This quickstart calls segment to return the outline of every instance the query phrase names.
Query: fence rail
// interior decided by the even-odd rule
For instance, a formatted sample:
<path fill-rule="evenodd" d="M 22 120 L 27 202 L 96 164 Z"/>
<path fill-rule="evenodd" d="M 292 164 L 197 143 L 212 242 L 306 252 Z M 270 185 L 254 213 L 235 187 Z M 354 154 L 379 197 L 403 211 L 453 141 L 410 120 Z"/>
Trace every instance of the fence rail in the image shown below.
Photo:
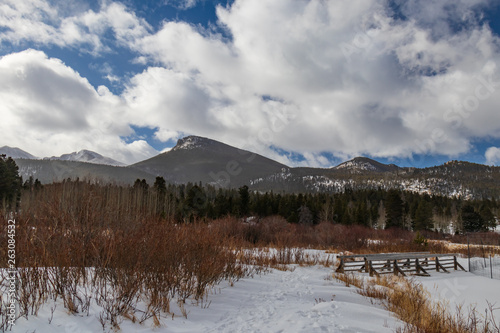
<path fill-rule="evenodd" d="M 486 277 L 493 279 L 500 279 L 500 257 L 493 257 L 489 256 L 489 257 L 480 258 L 474 257 L 476 258 L 470 258 L 470 262 L 469 271 L 474 274 Z"/>
<path fill-rule="evenodd" d="M 432 269 L 443 272 L 449 273 L 448 269 L 460 270 L 465 270 L 457 261 L 457 254 L 432 254 L 428 252 L 413 252 L 411 253 L 393 253 L 371 254 L 350 255 L 346 256 L 339 256 L 340 263 L 336 271 L 340 273 L 353 272 L 365 272 L 371 274 L 369 276 L 385 274 L 390 274 L 406 276 L 406 274 L 415 274 L 425 276 L 430 276 L 427 270 Z"/>
<path fill-rule="evenodd" d="M 469 270 L 472 274 L 483 276 L 488 278 L 500 280 L 500 258 L 498 255 L 500 246 L 500 239 L 493 237 L 494 233 L 476 233 L 476 234 L 467 234 L 467 243 L 470 244 L 470 249 L 468 250 Z"/>

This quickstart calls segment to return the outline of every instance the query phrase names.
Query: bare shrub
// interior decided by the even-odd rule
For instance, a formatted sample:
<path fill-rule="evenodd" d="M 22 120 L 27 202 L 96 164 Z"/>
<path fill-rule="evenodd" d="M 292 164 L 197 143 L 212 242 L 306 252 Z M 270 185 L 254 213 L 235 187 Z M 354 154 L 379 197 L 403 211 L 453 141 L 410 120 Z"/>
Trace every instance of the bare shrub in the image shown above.
<path fill-rule="evenodd" d="M 66 181 L 61 183 L 47 185 L 37 191 L 24 191 L 16 220 L 16 258 L 20 279 L 19 289 L 21 313 L 25 316 L 36 315 L 44 301 L 61 298 L 69 313 L 89 314 L 90 303 L 95 302 L 103 308 L 99 319 L 104 328 L 109 324 L 116 329 L 124 318 L 137 318 L 141 323 L 150 320 L 159 324 L 162 315 L 171 315 L 171 302 L 182 304 L 190 299 L 197 303 L 204 301 L 210 290 L 223 280 L 233 283 L 242 277 L 264 272 L 270 267 L 281 269 L 293 269 L 292 264 L 307 265 L 320 263 L 320 259 L 303 250 L 311 247 L 356 252 L 416 251 L 422 249 L 413 240 L 415 236 L 412 232 L 401 230 L 376 230 L 357 225 L 348 226 L 323 222 L 316 226 L 289 224 L 279 215 L 248 222 L 229 216 L 220 220 L 178 224 L 171 213 L 165 214 L 163 209 L 168 203 L 162 202 L 155 191 L 139 188 L 92 184 L 88 182 Z M 428 250 L 442 249 L 430 242 Z M 0 219 L 1 227 L 8 225 L 3 215 Z M 169 207 L 176 204 L 168 201 Z M 327 259 L 324 264 L 332 264 Z"/>
<path fill-rule="evenodd" d="M 19 290 L 21 311 L 25 316 L 37 314 L 40 307 L 47 300 L 61 298 L 69 313 L 88 313 L 93 295 L 97 304 L 103 309 L 99 319 L 104 327 L 108 324 L 117 329 L 123 317 L 134 318 L 136 312 L 141 321 L 152 319 L 159 322 L 160 314 L 169 312 L 172 298 L 182 302 L 191 297 L 196 300 L 205 298 L 208 290 L 224 279 L 234 281 L 249 273 L 237 260 L 237 252 L 233 251 L 242 242 L 234 238 L 244 229 L 232 219 L 219 223 L 218 228 L 208 224 L 178 224 L 157 216 L 155 193 L 109 185 L 101 186 L 84 182 L 66 182 L 44 186 L 40 191 L 27 193 L 21 202 L 20 214 L 17 218 L 17 246 L 20 280 Z M 139 300 L 146 300 L 146 309 L 138 309 Z"/>

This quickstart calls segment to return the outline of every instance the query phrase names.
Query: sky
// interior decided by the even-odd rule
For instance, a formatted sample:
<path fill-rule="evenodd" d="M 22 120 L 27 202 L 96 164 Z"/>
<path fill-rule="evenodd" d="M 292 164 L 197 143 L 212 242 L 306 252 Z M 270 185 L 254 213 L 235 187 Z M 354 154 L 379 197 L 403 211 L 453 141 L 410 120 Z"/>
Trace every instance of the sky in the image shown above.
<path fill-rule="evenodd" d="M 258 153 L 291 166 L 330 167 L 355 156 L 367 156 L 382 162 L 406 166 L 423 167 L 441 164 L 449 160 L 463 160 L 500 166 L 500 4 L 493 0 L 213 0 L 165 0 L 161 1 L 107 0 L 82 1 L 66 0 L 0 0 L 0 146 L 18 147 L 38 157 L 53 156 L 88 149 L 128 164 L 149 158 L 174 146 L 179 138 L 189 135 L 203 136 Z"/>

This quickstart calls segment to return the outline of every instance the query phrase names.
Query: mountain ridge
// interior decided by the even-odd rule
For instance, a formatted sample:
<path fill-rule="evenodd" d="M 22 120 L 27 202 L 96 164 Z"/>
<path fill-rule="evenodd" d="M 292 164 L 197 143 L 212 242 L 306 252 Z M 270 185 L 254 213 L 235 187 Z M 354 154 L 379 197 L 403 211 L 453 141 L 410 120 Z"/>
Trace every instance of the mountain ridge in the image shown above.
<path fill-rule="evenodd" d="M 19 148 L 15 147 L 3 146 L 4 147 L 0 147 L 0 155 L 1 155 L 5 154 L 6 156 L 11 157 L 14 159 L 37 159 L 39 158 Z"/>
<path fill-rule="evenodd" d="M 61 160 L 70 161 L 85 162 L 89 163 L 106 165 L 121 166 L 125 166 L 125 164 L 108 157 L 102 155 L 96 152 L 89 150 L 84 149 L 79 151 L 66 154 L 63 154 L 60 156 L 45 157 L 44 160 Z"/>
<path fill-rule="evenodd" d="M 177 144 L 171 150 L 129 166 L 158 176 L 162 176 L 168 181 L 174 183 L 198 182 L 198 181 L 223 187 L 244 185 L 252 179 L 272 173 L 288 167 L 285 165 L 255 153 L 237 148 L 215 140 L 197 136 L 189 136 L 178 140 Z"/>
<path fill-rule="evenodd" d="M 63 160 L 120 166 L 127 166 L 127 164 L 121 162 L 105 156 L 97 152 L 86 149 L 64 154 L 57 156 L 45 157 L 41 158 L 33 155 L 17 147 L 4 146 L 0 148 L 0 154 L 4 154 L 15 159 L 32 159 L 55 160 Z M 358 156 L 330 167 L 304 167 L 302 166 L 292 167 L 282 164 L 284 167 L 296 169 L 314 169 L 337 170 L 356 170 L 383 172 L 410 169 L 414 169 L 416 167 L 402 167 L 395 164 L 385 164 L 369 157 L 362 156 Z M 199 136 L 191 135 L 178 139 L 177 144 L 169 150 L 142 161 L 131 164 L 132 165 L 138 164 L 155 157 L 174 151 L 186 149 L 187 150 L 204 147 L 209 147 L 215 143 L 228 147 L 241 150 L 247 153 L 257 155 L 256 153 L 243 150 L 215 140 Z M 450 160 L 442 164 L 420 168 L 416 169 L 426 169 L 448 166 L 455 164 L 467 164 L 485 166 L 489 165 L 459 160 Z M 103 158 L 111 163 L 102 163 L 92 159 Z M 74 158 L 82 156 L 83 159 Z"/>
<path fill-rule="evenodd" d="M 19 169 L 19 173 L 25 181 L 31 177 L 39 180 L 42 184 L 46 184 L 54 182 L 60 182 L 67 179 L 77 179 L 99 183 L 105 183 L 125 185 L 125 184 L 132 185 L 136 179 L 144 179 L 149 183 L 153 183 L 155 179 L 152 175 L 145 172 L 124 167 L 68 160 L 49 160 L 15 159 Z"/>
<path fill-rule="evenodd" d="M 152 183 L 157 176 L 161 176 L 169 183 L 176 184 L 197 183 L 210 184 L 218 187 L 233 188 L 248 185 L 251 190 L 263 192 L 270 191 L 297 192 L 342 192 L 348 190 L 376 188 L 388 189 L 393 188 L 422 193 L 469 198 L 500 198 L 500 167 L 489 166 L 465 161 L 450 161 L 440 165 L 424 168 L 402 167 L 392 164 L 385 164 L 366 157 L 356 157 L 331 168 L 291 167 L 255 153 L 237 148 L 215 140 L 196 136 L 188 136 L 178 140 L 177 145 L 168 151 L 126 167 L 107 166 L 93 167 L 88 163 L 56 160 L 42 160 L 45 164 L 40 166 L 41 160 L 18 160 L 23 177 L 36 177 L 41 173 L 45 174 L 44 181 L 49 182 L 69 178 L 93 177 L 106 181 L 132 184 L 138 177 Z"/>
<path fill-rule="evenodd" d="M 368 171 L 379 172 L 390 172 L 398 170 L 402 168 L 394 164 L 385 164 L 377 161 L 370 158 L 360 156 L 352 159 L 339 164 L 332 169 L 339 170 L 346 170 L 356 172 Z"/>

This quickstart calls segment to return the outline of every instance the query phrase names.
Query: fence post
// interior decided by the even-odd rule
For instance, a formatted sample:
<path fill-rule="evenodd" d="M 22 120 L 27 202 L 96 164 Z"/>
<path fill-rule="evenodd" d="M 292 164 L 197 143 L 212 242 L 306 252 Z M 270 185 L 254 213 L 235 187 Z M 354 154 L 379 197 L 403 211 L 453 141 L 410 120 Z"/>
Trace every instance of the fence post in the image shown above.
<path fill-rule="evenodd" d="M 493 279 L 493 275 L 492 270 L 493 266 L 492 265 L 492 258 L 490 253 L 490 259 L 489 257 L 490 261 L 490 273 L 491 279 Z"/>
<path fill-rule="evenodd" d="M 468 256 L 468 269 L 469 273 L 471 271 L 470 266 L 470 250 L 469 237 L 469 233 L 467 233 L 467 240 Z"/>
<path fill-rule="evenodd" d="M 486 255 L 483 242 L 481 238 L 481 249 L 483 256 L 483 260 L 485 268 L 486 266 Z"/>

